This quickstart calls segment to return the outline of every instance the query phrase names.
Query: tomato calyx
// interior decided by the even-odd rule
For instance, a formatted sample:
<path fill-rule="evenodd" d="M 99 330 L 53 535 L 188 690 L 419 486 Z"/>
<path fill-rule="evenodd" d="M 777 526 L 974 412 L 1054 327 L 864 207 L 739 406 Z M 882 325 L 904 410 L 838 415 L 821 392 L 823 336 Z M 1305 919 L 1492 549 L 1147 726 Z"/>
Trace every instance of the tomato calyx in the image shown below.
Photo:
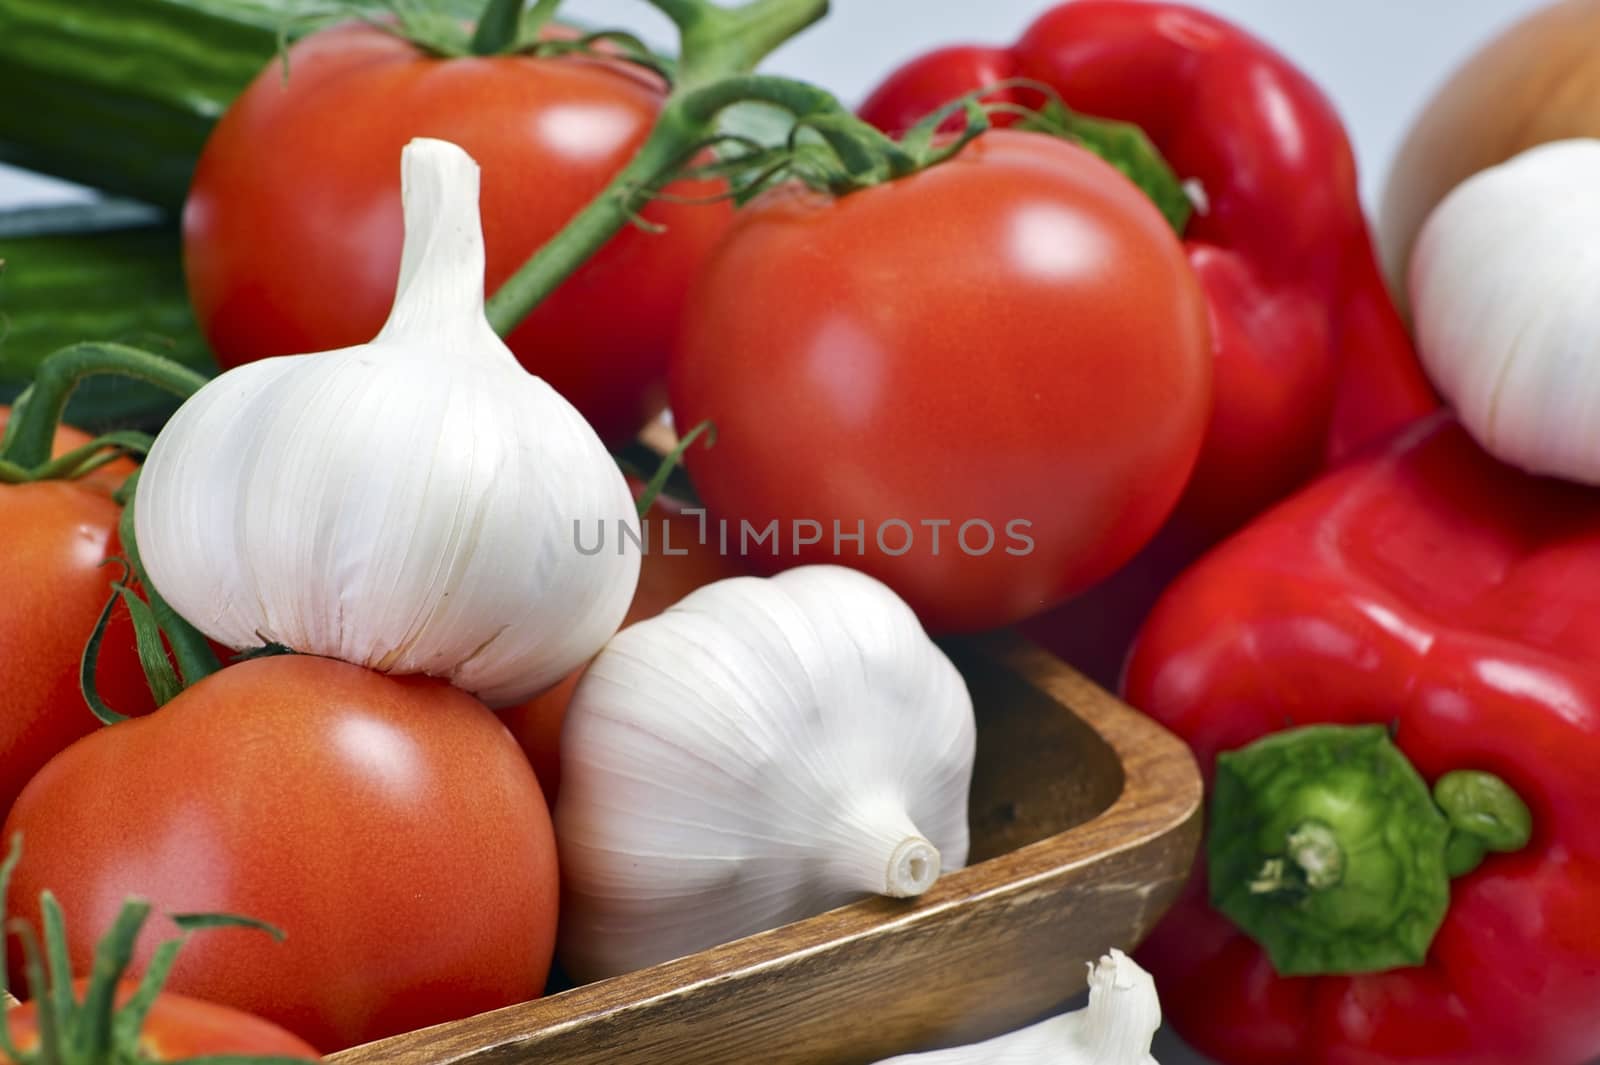
<path fill-rule="evenodd" d="M 150 582 L 140 558 L 136 539 L 134 498 L 140 473 L 133 473 L 115 496 L 123 508 L 117 532 L 126 558 L 107 560 L 123 566 L 123 578 L 112 583 L 112 592 L 95 625 L 80 661 L 79 685 L 87 704 L 102 724 L 113 725 L 128 718 L 110 706 L 99 693 L 96 684 L 100 647 L 118 601 L 124 603 L 132 621 L 140 664 L 157 708 L 168 703 L 186 688 L 220 669 L 222 664 L 204 636 L 165 601 Z"/>
<path fill-rule="evenodd" d="M 40 362 L 33 382 L 17 399 L 0 440 L 0 484 L 14 484 L 45 480 L 69 480 L 82 477 L 120 457 L 146 453 L 152 441 L 148 434 L 130 431 L 109 432 L 57 458 L 51 458 L 53 439 L 73 391 L 85 377 L 111 373 L 154 385 L 185 399 L 205 383 L 205 377 L 162 357 L 123 344 L 86 342 L 59 349 Z"/>
<path fill-rule="evenodd" d="M 903 134 L 903 141 L 920 143 L 927 138 L 971 137 L 973 122 L 981 123 L 978 133 L 1002 122 L 1017 130 L 1053 136 L 1087 150 L 1113 166 L 1151 199 L 1180 238 L 1193 214 L 1203 209 L 1203 197 L 1196 183 L 1183 181 L 1143 129 L 1138 124 L 1084 114 L 1069 107 L 1053 87 L 1037 80 L 1019 77 L 997 81 L 957 98 L 934 110 Z"/>
<path fill-rule="evenodd" d="M 568 224 L 508 278 L 487 302 L 488 321 L 504 337 L 529 313 L 671 182 L 682 177 L 727 178 L 735 200 L 745 201 L 776 182 L 793 177 L 837 195 L 905 177 L 954 157 L 993 124 L 990 114 L 1007 106 L 983 101 L 995 86 L 955 100 L 920 122 L 897 141 L 854 116 L 831 93 L 805 82 L 751 73 L 768 53 L 826 13 L 826 0 L 755 0 L 737 8 L 725 8 L 706 0 L 648 0 L 678 27 L 681 45 L 673 86 L 651 132 L 627 166 Z M 1027 83 L 1042 93 L 1046 104 L 1022 117 L 1028 127 L 1075 141 L 1114 164 L 1156 203 L 1170 223 L 1181 232 L 1192 206 L 1186 188 L 1147 137 L 1136 126 L 1078 115 L 1065 108 L 1047 87 Z M 783 120 L 778 135 L 757 137 L 740 131 L 737 116 L 754 108 Z M 510 4 L 490 4 L 497 29 L 486 31 L 484 47 L 503 42 L 510 30 Z M 721 157 L 709 164 L 695 162 L 707 149 L 720 149 Z M 951 117 L 963 118 L 952 136 L 941 135 Z M 555 3 L 538 5 L 528 13 L 548 15 Z"/>
<path fill-rule="evenodd" d="M 742 138 L 739 151 L 689 172 L 689 177 L 725 177 L 733 186 L 735 199 L 742 203 L 774 184 L 793 179 L 835 197 L 906 177 L 954 158 L 972 141 L 1005 120 L 1015 129 L 1056 137 L 1079 146 L 1114 166 L 1150 199 L 1180 238 L 1197 207 L 1189 184 L 1184 183 L 1142 129 L 1135 124 L 1085 115 L 1069 109 L 1052 87 L 1029 79 L 1009 79 L 958 97 L 926 116 L 894 139 L 845 111 L 832 96 L 808 85 L 767 78 L 750 78 L 741 83 L 725 82 L 693 98 L 690 106 L 708 112 L 727 106 L 726 99 L 737 96 L 740 103 L 757 102 L 788 112 L 794 120 L 788 136 L 780 144 Z M 998 99 L 1012 89 L 1038 96 L 1039 105 L 1031 106 Z"/>
<path fill-rule="evenodd" d="M 1149 197 L 1181 238 L 1201 199 L 1197 186 L 1182 180 L 1142 128 L 1136 124 L 1081 114 L 1069 108 L 1051 86 L 1027 79 L 1015 79 L 1001 84 L 1043 95 L 1043 104 L 1031 109 L 1001 102 L 990 105 L 991 112 L 1017 114 L 1020 119 L 1014 128 L 1055 136 L 1078 145 L 1111 164 Z"/>
<path fill-rule="evenodd" d="M 149 1060 L 139 1043 L 145 1022 L 189 934 L 206 928 L 241 927 L 265 932 L 281 942 L 285 933 L 263 922 L 230 914 L 175 914 L 169 916 L 183 934 L 159 944 L 135 992 L 119 1005 L 118 990 L 133 957 L 135 944 L 152 909 L 149 903 L 136 897 L 126 900 L 111 928 L 97 946 L 92 972 L 79 999 L 70 969 L 64 915 L 51 891 L 40 894 L 43 937 L 24 920 L 6 920 L 5 903 L 14 871 L 21 858 L 22 840 L 17 834 L 0 869 L 0 930 L 19 939 L 30 999 L 34 1003 L 37 1045 L 25 1050 L 13 1039 L 8 1009 L 0 1008 L 0 1054 L 17 1065 L 131 1065 Z M 208 1059 L 242 1065 L 282 1065 L 299 1059 L 267 1055 L 227 1055 Z M 0 964 L 0 997 L 9 994 L 5 967 Z"/>

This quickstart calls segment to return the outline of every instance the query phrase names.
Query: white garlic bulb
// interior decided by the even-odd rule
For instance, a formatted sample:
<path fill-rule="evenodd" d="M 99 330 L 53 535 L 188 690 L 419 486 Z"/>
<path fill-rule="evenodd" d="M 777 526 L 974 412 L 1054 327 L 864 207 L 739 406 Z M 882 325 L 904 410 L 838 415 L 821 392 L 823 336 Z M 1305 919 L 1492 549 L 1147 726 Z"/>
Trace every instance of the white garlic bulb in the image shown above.
<path fill-rule="evenodd" d="M 1427 219 L 1414 252 L 1409 274 L 1419 353 L 1433 381 L 1479 444 L 1502 461 L 1535 473 L 1600 485 L 1600 298 L 1600 140 L 1582 139 L 1544 144 L 1470 178 L 1448 195 Z"/>
<path fill-rule="evenodd" d="M 736 577 L 698 589 L 668 611 L 620 632 L 587 670 L 569 705 L 562 735 L 562 788 L 555 812 L 563 886 L 558 956 L 571 975 L 588 981 L 637 969 L 818 913 L 872 893 L 909 898 L 925 891 L 942 871 L 964 865 L 968 848 L 967 805 L 975 748 L 974 710 L 963 680 L 900 598 L 872 577 L 838 566 L 809 566 L 768 578 Z"/>
<path fill-rule="evenodd" d="M 424 673 L 444 677 L 492 704 L 513 704 L 546 688 L 594 654 L 619 626 L 635 589 L 640 561 L 636 551 L 583 551 L 602 533 L 620 539 L 622 527 L 638 532 L 633 500 L 615 463 L 581 415 L 546 383 L 523 370 L 483 316 L 484 249 L 477 208 L 479 168 L 463 150 L 445 141 L 418 139 L 403 150 L 402 193 L 406 231 L 396 301 L 386 324 L 372 343 L 325 353 L 268 359 L 229 370 L 189 399 L 160 433 L 143 469 L 135 502 L 136 542 L 152 583 L 174 608 L 209 637 L 235 649 L 272 643 L 393 673 Z"/>
<path fill-rule="evenodd" d="M 1159 1065 L 1149 1051 L 1161 1020 L 1159 1000 L 1152 977 L 1123 952 L 1114 949 L 1089 966 L 1089 998 L 1085 1007 L 981 1043 L 891 1058 L 877 1065 Z"/>

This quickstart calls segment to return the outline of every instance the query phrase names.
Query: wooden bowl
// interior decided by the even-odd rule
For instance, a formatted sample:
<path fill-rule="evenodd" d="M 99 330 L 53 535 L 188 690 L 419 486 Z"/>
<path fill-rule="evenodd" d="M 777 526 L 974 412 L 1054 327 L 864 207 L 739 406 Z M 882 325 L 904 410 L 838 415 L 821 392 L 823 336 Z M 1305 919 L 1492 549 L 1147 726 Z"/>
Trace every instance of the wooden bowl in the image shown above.
<path fill-rule="evenodd" d="M 1047 653 L 1008 634 L 948 642 L 945 647 L 968 681 L 978 713 L 978 753 L 970 807 L 973 865 L 944 875 L 924 897 L 909 902 L 875 898 L 661 965 L 497 1011 L 352 1048 L 328 1059 L 341 1065 L 535 1062 L 569 1065 L 862 1065 L 904 1052 L 982 1040 L 1055 1012 L 1086 986 L 1086 963 L 1113 947 L 1130 948 L 1142 940 L 1184 884 L 1200 838 L 1201 779 L 1182 742 Z"/>

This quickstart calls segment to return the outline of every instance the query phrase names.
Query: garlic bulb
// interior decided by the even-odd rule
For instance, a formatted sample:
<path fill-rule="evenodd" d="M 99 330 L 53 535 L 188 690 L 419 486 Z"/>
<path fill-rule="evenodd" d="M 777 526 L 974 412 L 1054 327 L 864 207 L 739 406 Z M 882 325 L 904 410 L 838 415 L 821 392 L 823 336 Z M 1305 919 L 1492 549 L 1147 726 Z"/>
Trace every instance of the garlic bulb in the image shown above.
<path fill-rule="evenodd" d="M 1410 286 L 1419 350 L 1430 376 L 1478 442 L 1498 459 L 1532 472 L 1600 485 L 1600 320 L 1595 314 L 1600 277 L 1600 141 L 1585 138 L 1541 145 L 1468 179 L 1445 198 L 1427 220 L 1412 255 Z"/>
<path fill-rule="evenodd" d="M 1162 1017 L 1153 978 L 1124 953 L 1114 949 L 1089 967 L 1089 996 L 1087 1006 L 985 1042 L 943 1050 L 893 1057 L 878 1065 L 1159 1065 L 1149 1051 Z"/>
<path fill-rule="evenodd" d="M 593 655 L 619 626 L 637 581 L 639 553 L 620 549 L 624 527 L 637 536 L 637 520 L 626 482 L 593 430 L 555 390 L 523 370 L 483 317 L 484 248 L 477 210 L 478 167 L 463 150 L 444 141 L 418 139 L 403 150 L 402 195 L 406 232 L 395 305 L 377 338 L 368 344 L 324 353 L 267 359 L 228 371 L 190 398 L 159 435 L 143 469 L 135 504 L 136 542 L 152 583 L 174 608 L 209 637 L 236 649 L 272 643 L 393 673 L 424 673 L 444 677 L 493 704 L 516 703 L 544 689 Z M 585 549 L 601 534 L 619 539 L 601 551 L 579 550 L 580 532 Z"/>
<path fill-rule="evenodd" d="M 928 889 L 941 871 L 964 865 L 968 847 L 967 806 L 976 740 L 971 700 L 960 674 L 925 634 L 911 609 L 884 585 L 856 570 L 811 565 L 768 578 L 738 577 L 705 586 L 663 614 L 621 631 L 590 666 L 570 703 L 562 735 L 561 794 L 555 815 L 564 886 L 558 954 L 569 973 L 586 981 L 640 968 L 818 913 L 871 893 L 910 898 Z"/>

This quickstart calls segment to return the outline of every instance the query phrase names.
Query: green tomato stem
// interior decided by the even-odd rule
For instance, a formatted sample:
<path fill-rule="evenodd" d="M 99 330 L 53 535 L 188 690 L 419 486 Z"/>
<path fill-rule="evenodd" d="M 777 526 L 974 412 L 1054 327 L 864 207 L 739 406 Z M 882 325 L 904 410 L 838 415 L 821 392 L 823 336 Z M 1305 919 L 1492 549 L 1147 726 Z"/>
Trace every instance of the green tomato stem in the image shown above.
<path fill-rule="evenodd" d="M 1458 771 L 1442 776 L 1433 793 L 1382 726 L 1310 726 L 1275 734 L 1218 758 L 1207 846 L 1211 903 L 1264 947 L 1280 975 L 1373 972 L 1422 963 L 1449 906 L 1450 879 L 1476 867 L 1487 850 L 1513 851 L 1529 843 L 1533 818 L 1523 802 L 1501 778 L 1479 771 Z"/>
<path fill-rule="evenodd" d="M 21 857 L 21 833 L 16 833 L 11 837 L 4 860 L 0 860 L 0 937 L 5 934 L 10 924 L 6 911 L 6 904 L 13 875 Z M 19 1059 L 19 1052 L 11 1037 L 8 1019 L 9 1010 L 5 1008 L 3 999 L 10 991 L 7 965 L 0 964 L 0 1051 L 13 1060 Z"/>
<path fill-rule="evenodd" d="M 207 378 L 179 364 L 139 349 L 115 343 L 86 342 L 59 349 L 40 362 L 33 383 L 16 402 L 4 437 L 0 439 L 0 462 L 34 477 L 50 463 L 54 437 L 72 393 L 83 379 L 100 374 L 115 374 L 143 381 L 186 399 L 206 383 Z"/>
<path fill-rule="evenodd" d="M 479 18 L 469 45 L 471 53 L 478 56 L 488 56 L 502 53 L 512 46 L 517 39 L 524 8 L 524 0 L 489 0 Z"/>
<path fill-rule="evenodd" d="M 680 34 L 680 57 L 678 68 L 678 89 L 689 90 L 731 75 L 752 71 L 779 46 L 828 14 L 829 0 L 759 0 L 731 10 L 704 0 L 647 0 L 673 22 Z"/>
<path fill-rule="evenodd" d="M 651 196 L 715 137 L 717 120 L 723 109 L 743 99 L 762 98 L 727 91 L 704 95 L 726 79 L 748 75 L 773 49 L 826 14 L 829 0 L 757 0 L 735 9 L 723 8 L 706 0 L 650 0 L 679 30 L 681 43 L 677 82 L 649 136 L 631 161 L 571 222 L 518 269 L 487 302 L 487 316 L 495 331 L 505 337 L 542 301 L 634 218 Z"/>
<path fill-rule="evenodd" d="M 515 39 L 509 47 L 513 51 L 519 51 L 536 45 L 541 39 L 542 31 L 554 16 L 562 0 L 538 0 L 535 4 L 522 14 Z"/>
<path fill-rule="evenodd" d="M 52 1010 L 65 1028 L 69 1027 L 77 1010 L 63 916 L 60 906 L 51 892 L 46 891 L 41 896 L 40 905 L 43 924 L 43 936 L 48 976 L 51 986 Z"/>

